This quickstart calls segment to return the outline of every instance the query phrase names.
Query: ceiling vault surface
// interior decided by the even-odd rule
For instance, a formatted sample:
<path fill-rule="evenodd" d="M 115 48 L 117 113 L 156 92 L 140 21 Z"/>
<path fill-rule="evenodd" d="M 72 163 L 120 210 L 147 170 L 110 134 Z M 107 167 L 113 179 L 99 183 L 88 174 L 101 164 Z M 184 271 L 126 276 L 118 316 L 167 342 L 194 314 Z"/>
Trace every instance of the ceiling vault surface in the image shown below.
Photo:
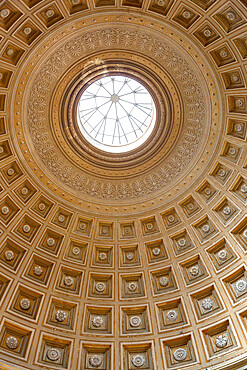
<path fill-rule="evenodd" d="M 247 369 L 247 144 L 247 0 L 1 0 L 0 5 L 0 369 L 31 370 L 93 370 L 224 370 Z"/>

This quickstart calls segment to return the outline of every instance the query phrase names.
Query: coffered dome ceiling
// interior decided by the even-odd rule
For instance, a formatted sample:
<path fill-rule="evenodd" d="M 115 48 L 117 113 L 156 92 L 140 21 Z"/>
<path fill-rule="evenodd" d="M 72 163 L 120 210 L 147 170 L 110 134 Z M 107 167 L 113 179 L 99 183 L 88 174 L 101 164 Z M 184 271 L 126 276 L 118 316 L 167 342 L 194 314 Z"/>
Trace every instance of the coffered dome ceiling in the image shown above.
<path fill-rule="evenodd" d="M 133 370 L 190 369 L 197 370 L 244 369 L 247 362 L 247 271 L 246 262 L 247 240 L 247 183 L 246 174 L 247 164 L 246 131 L 247 126 L 246 63 L 247 54 L 246 1 L 182 0 L 55 0 L 13 0 L 0 2 L 0 239 L 0 364 L 3 369 L 111 369 Z M 125 89 L 131 79 L 138 82 L 150 93 L 153 100 L 153 130 L 139 146 L 128 151 L 108 151 L 102 146 L 88 140 L 82 125 L 89 122 L 97 142 L 103 142 L 110 108 L 116 109 L 112 137 L 118 137 L 119 143 L 127 135 L 139 135 L 152 108 L 138 99 L 139 87 L 132 88 L 131 98 L 114 90 L 120 75 Z M 107 93 L 109 110 L 101 113 L 96 98 L 103 99 L 98 91 L 90 95 L 88 88 L 95 82 Z M 96 101 L 95 108 L 88 99 L 78 107 L 82 118 L 79 123 L 77 108 L 81 95 Z M 100 80 L 111 81 L 112 87 L 100 84 Z M 96 119 L 87 120 L 87 110 Z"/>

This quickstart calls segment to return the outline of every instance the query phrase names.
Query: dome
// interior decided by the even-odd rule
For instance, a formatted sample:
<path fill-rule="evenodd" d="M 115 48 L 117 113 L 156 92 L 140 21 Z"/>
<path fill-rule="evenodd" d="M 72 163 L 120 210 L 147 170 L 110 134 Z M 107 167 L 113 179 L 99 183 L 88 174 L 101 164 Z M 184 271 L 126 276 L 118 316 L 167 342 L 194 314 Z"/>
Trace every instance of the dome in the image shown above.
<path fill-rule="evenodd" d="M 3 0 L 0 5 L 0 239 L 0 369 L 137 370 L 225 370 L 244 369 L 247 362 L 247 270 L 246 261 L 247 239 L 247 162 L 246 135 L 247 125 L 246 63 L 247 53 L 247 1 L 183 0 L 66 0 Z"/>

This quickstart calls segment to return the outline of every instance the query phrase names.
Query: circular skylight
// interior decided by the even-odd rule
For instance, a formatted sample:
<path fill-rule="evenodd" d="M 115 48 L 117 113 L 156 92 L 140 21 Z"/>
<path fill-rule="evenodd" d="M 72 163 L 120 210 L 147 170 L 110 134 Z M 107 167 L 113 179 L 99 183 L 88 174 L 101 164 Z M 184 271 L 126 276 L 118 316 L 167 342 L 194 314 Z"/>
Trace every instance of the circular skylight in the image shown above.
<path fill-rule="evenodd" d="M 97 80 L 87 87 L 82 94 L 79 101 L 77 110 L 78 124 L 81 132 L 88 141 L 93 145 L 102 150 L 114 153 L 126 152 L 135 149 L 145 142 L 150 135 L 154 127 L 156 114 L 155 106 L 152 97 L 146 88 L 139 82 L 132 78 L 120 75 L 111 75 Z"/>

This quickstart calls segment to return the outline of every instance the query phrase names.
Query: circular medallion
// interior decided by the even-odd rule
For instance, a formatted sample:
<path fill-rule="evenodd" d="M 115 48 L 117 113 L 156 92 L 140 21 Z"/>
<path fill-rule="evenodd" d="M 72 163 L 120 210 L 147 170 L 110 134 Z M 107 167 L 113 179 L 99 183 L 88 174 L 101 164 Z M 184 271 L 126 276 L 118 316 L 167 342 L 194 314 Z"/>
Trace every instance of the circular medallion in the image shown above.
<path fill-rule="evenodd" d="M 208 311 L 212 309 L 214 304 L 213 300 L 210 298 L 206 298 L 202 300 L 201 304 L 204 309 L 204 310 Z"/>
<path fill-rule="evenodd" d="M 62 310 L 58 310 L 55 314 L 55 319 L 59 322 L 63 322 L 65 321 L 67 317 L 67 313 L 66 312 Z"/>
<path fill-rule="evenodd" d="M 25 233 L 29 233 L 31 229 L 30 225 L 25 224 L 23 227 L 23 230 Z"/>
<path fill-rule="evenodd" d="M 96 355 L 94 355 L 90 357 L 89 360 L 89 364 L 93 367 L 98 367 L 102 364 L 102 360 L 100 356 Z"/>
<path fill-rule="evenodd" d="M 25 187 L 24 186 L 21 190 L 21 194 L 24 196 L 28 194 L 28 189 Z"/>
<path fill-rule="evenodd" d="M 135 292 L 137 290 L 138 286 L 136 282 L 131 282 L 128 284 L 128 288 L 130 292 Z"/>
<path fill-rule="evenodd" d="M 152 252 L 154 256 L 159 256 L 161 251 L 159 247 L 154 247 L 156 248 L 153 248 Z"/>
<path fill-rule="evenodd" d="M 176 349 L 173 355 L 175 359 L 175 360 L 180 361 L 181 361 L 185 360 L 187 356 L 187 352 L 186 350 L 182 348 L 178 348 L 177 351 Z"/>
<path fill-rule="evenodd" d="M 4 256 L 7 261 L 9 261 L 13 260 L 15 255 L 14 256 L 14 252 L 11 250 L 7 250 L 6 252 L 5 250 Z"/>
<path fill-rule="evenodd" d="M 178 315 L 177 311 L 173 309 L 174 310 L 170 310 L 166 313 L 166 317 L 169 322 L 173 322 L 177 320 Z"/>
<path fill-rule="evenodd" d="M 103 282 L 97 282 L 95 286 L 96 291 L 100 293 L 104 292 L 106 288 L 106 284 Z"/>
<path fill-rule="evenodd" d="M 43 268 L 42 267 L 37 265 L 37 266 L 34 267 L 34 271 L 33 269 L 35 275 L 37 276 L 41 276 L 43 273 Z"/>
<path fill-rule="evenodd" d="M 130 316 L 129 322 L 130 320 L 130 325 L 133 327 L 139 327 L 141 324 L 141 318 L 138 316 L 132 316 L 131 318 Z"/>
<path fill-rule="evenodd" d="M 210 228 L 208 224 L 206 224 L 202 226 L 202 230 L 204 233 L 208 233 L 210 230 Z"/>
<path fill-rule="evenodd" d="M 64 284 L 68 287 L 71 287 L 74 283 L 74 278 L 70 276 L 65 276 L 64 280 Z"/>
<path fill-rule="evenodd" d="M 245 280 L 241 279 L 237 281 L 236 284 L 236 289 L 240 292 L 244 292 L 246 290 L 247 286 L 247 282 Z"/>
<path fill-rule="evenodd" d="M 107 254 L 104 252 L 100 252 L 99 255 L 99 260 L 104 261 L 107 259 Z"/>
<path fill-rule="evenodd" d="M 51 361 L 56 361 L 60 358 L 61 354 L 59 350 L 55 348 L 49 348 L 46 353 L 46 357 Z"/>
<path fill-rule="evenodd" d="M 215 343 L 218 348 L 222 348 L 226 347 L 227 343 L 228 343 L 228 339 L 227 336 L 223 335 L 220 335 L 216 337 L 215 342 Z"/>
<path fill-rule="evenodd" d="M 126 258 L 128 261 L 132 261 L 133 260 L 135 255 L 134 254 L 133 252 L 129 252 L 127 253 L 126 254 Z"/>
<path fill-rule="evenodd" d="M 198 265 L 193 266 L 191 267 L 189 273 L 190 271 L 190 275 L 194 277 L 198 276 L 200 271 Z"/>
<path fill-rule="evenodd" d="M 80 248 L 75 246 L 74 248 L 73 246 L 72 253 L 76 256 L 78 256 L 80 253 Z"/>
<path fill-rule="evenodd" d="M 159 279 L 159 283 L 162 287 L 166 287 L 169 283 L 169 279 L 165 276 L 161 276 Z"/>
<path fill-rule="evenodd" d="M 1 212 L 3 215 L 7 215 L 9 212 L 9 208 L 7 206 L 3 206 L 1 210 Z"/>
<path fill-rule="evenodd" d="M 137 354 L 139 355 L 134 355 L 132 358 L 132 364 L 136 367 L 140 367 L 144 365 L 145 361 L 145 357 L 142 355 Z"/>
<path fill-rule="evenodd" d="M 51 247 L 54 246 L 55 242 L 55 240 L 54 239 L 49 237 L 47 240 L 47 245 Z"/>
<path fill-rule="evenodd" d="M 96 316 L 94 317 L 93 317 L 92 321 L 92 325 L 97 328 L 101 327 L 104 321 L 102 317 L 100 316 Z"/>
<path fill-rule="evenodd" d="M 24 310 L 28 310 L 30 308 L 31 304 L 30 300 L 25 298 L 23 298 L 20 302 L 20 307 Z"/>
<path fill-rule="evenodd" d="M 221 261 L 225 261 L 227 258 L 228 257 L 228 253 L 227 253 L 226 249 L 223 249 L 218 252 L 218 256 Z"/>
<path fill-rule="evenodd" d="M 11 349 L 15 349 L 19 346 L 19 342 L 17 338 L 13 336 L 9 336 L 8 338 L 7 336 L 6 343 L 7 347 Z"/>

